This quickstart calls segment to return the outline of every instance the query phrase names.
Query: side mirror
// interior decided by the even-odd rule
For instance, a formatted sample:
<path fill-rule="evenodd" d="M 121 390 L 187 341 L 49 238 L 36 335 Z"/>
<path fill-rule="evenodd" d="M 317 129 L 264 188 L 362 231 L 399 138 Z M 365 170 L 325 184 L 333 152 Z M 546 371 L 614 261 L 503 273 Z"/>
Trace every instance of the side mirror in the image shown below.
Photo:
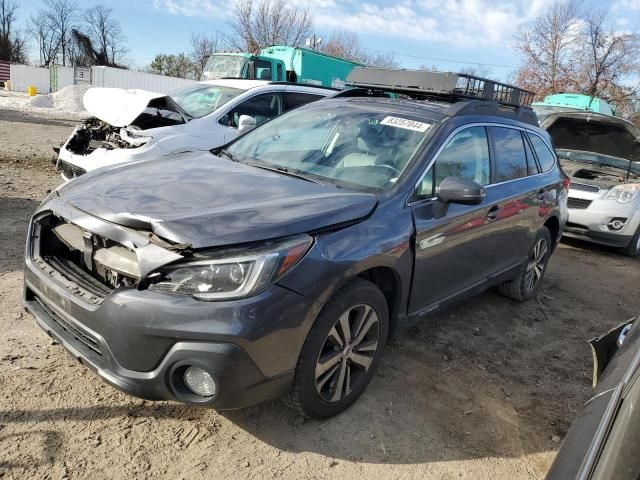
<path fill-rule="evenodd" d="M 238 126 L 238 130 L 243 131 L 249 130 L 254 128 L 256 125 L 256 120 L 255 118 L 248 115 L 242 115 L 239 117 Z"/>
<path fill-rule="evenodd" d="M 483 187 L 471 180 L 451 176 L 445 178 L 441 183 L 437 195 L 438 200 L 443 203 L 453 203 L 469 205 L 476 205 L 481 203 L 485 197 L 485 191 Z"/>

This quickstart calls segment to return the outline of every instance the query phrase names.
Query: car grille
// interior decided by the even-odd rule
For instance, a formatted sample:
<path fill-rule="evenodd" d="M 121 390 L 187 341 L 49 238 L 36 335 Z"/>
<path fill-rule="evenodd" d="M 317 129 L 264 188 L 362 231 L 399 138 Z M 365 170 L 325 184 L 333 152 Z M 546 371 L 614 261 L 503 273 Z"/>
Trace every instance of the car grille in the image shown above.
<path fill-rule="evenodd" d="M 138 268 L 136 255 L 121 245 L 50 215 L 38 220 L 31 241 L 31 252 L 33 264 L 76 296 L 89 303 L 100 304 L 116 287 L 130 287 L 136 285 L 139 277 L 132 273 L 122 273 L 128 271 L 134 271 Z"/>
<path fill-rule="evenodd" d="M 47 313 L 49 317 L 57 326 L 65 331 L 76 340 L 95 353 L 101 356 L 102 354 L 99 343 L 95 337 L 82 329 L 65 320 L 50 309 L 39 297 L 35 296 L 34 299 Z"/>
<path fill-rule="evenodd" d="M 58 169 L 62 171 L 64 176 L 69 180 L 80 176 L 86 173 L 86 170 L 71 164 L 63 160 L 59 160 Z"/>
<path fill-rule="evenodd" d="M 582 199 L 573 197 L 569 197 L 568 200 L 568 208 L 573 209 L 584 209 L 588 208 L 591 204 L 593 200 Z"/>
<path fill-rule="evenodd" d="M 599 193 L 600 189 L 599 187 L 591 185 L 580 183 L 576 183 L 572 182 L 569 189 L 584 191 L 588 192 Z"/>

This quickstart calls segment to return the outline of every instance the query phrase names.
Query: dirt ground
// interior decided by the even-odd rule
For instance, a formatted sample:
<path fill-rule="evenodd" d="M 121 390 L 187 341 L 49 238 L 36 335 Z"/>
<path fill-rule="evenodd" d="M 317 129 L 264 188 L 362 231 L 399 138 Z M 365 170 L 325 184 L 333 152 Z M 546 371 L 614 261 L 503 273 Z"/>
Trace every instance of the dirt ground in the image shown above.
<path fill-rule="evenodd" d="M 41 332 L 21 307 L 23 247 L 28 218 L 45 194 L 59 182 L 50 161 L 51 149 L 67 136 L 76 121 L 37 117 L 0 109 L 0 387 L 0 478 L 17 479 L 210 478 L 309 478 L 532 479 L 543 478 L 572 419 L 591 391 L 591 356 L 586 340 L 637 314 L 640 309 L 637 287 L 640 282 L 640 261 L 621 257 L 611 250 L 577 242 L 563 242 L 553 258 L 539 299 L 519 305 L 491 291 L 435 316 L 390 344 L 379 370 L 363 397 L 348 412 L 325 422 L 303 421 L 278 401 L 241 411 L 220 412 L 168 403 L 147 402 L 124 395 L 105 384 Z"/>

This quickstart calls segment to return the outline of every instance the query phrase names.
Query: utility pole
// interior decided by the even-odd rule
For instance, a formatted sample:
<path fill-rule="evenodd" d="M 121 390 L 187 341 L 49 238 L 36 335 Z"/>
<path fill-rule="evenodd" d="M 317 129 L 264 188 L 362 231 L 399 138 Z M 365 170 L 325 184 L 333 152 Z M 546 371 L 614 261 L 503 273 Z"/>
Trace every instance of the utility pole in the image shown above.
<path fill-rule="evenodd" d="M 322 42 L 323 39 L 321 37 L 317 37 L 314 33 L 313 36 L 306 39 L 305 42 L 306 47 L 316 50 Z"/>

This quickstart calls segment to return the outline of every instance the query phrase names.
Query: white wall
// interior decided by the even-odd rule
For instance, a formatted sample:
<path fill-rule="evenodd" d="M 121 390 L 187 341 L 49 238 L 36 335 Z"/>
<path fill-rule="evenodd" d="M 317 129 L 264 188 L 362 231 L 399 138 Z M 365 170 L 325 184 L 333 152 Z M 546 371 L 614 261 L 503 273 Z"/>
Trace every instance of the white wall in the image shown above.
<path fill-rule="evenodd" d="M 129 89 L 141 89 L 161 93 L 167 93 L 178 88 L 195 83 L 195 81 L 147 73 L 109 67 L 92 67 L 92 85 L 96 87 L 111 87 Z"/>
<path fill-rule="evenodd" d="M 67 67 L 57 66 L 58 76 L 58 82 L 57 89 L 60 90 L 65 87 L 74 84 L 74 69 L 71 67 Z"/>
<path fill-rule="evenodd" d="M 32 85 L 36 87 L 38 93 L 50 93 L 50 84 L 49 69 L 15 64 L 10 64 L 10 77 L 12 90 L 17 91 L 26 92 L 28 87 Z"/>
<path fill-rule="evenodd" d="M 178 88 L 194 83 L 196 81 L 108 67 L 92 67 L 92 85 L 98 87 L 111 87 L 129 89 L 141 89 L 161 93 L 167 93 Z M 15 64 L 11 64 L 10 70 L 12 90 L 26 92 L 29 85 L 35 85 L 38 93 L 50 93 L 50 74 L 49 69 Z M 74 83 L 74 68 L 58 66 L 58 90 Z"/>

